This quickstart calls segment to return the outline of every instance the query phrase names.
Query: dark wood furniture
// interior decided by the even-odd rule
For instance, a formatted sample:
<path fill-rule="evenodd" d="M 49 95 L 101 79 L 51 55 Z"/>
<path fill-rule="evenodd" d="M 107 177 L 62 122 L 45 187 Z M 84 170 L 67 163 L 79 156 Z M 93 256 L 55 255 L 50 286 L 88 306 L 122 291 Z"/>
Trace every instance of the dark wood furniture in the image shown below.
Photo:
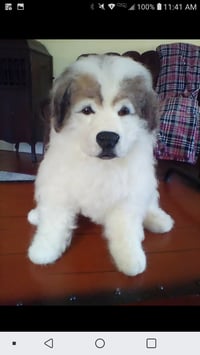
<path fill-rule="evenodd" d="M 39 141 L 43 141 L 44 129 L 44 125 L 40 109 L 42 101 L 48 96 L 52 83 L 53 74 L 52 63 L 52 57 L 40 42 L 33 40 L 0 40 L 0 126 L 0 139 L 10 143 L 14 143 L 18 152 L 20 142 L 25 142 L 31 144 L 32 160 L 36 162 L 35 144 Z"/>

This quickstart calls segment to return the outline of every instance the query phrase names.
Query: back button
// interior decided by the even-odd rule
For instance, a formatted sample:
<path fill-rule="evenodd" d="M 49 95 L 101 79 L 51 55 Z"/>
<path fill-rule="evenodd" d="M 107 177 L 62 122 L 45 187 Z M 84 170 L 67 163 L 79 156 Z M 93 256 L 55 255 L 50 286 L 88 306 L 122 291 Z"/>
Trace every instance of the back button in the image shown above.
<path fill-rule="evenodd" d="M 53 348 L 54 344 L 53 343 L 53 338 L 51 338 L 47 340 L 44 342 L 44 346 L 45 345 L 50 348 Z"/>

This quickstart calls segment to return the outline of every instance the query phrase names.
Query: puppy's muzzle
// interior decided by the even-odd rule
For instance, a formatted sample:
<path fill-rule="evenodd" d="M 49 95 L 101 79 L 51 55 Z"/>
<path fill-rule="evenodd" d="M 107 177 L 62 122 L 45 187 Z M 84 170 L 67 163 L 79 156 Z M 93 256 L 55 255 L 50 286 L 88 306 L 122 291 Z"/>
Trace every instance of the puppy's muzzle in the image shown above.
<path fill-rule="evenodd" d="M 99 158 L 104 159 L 111 159 L 115 157 L 116 157 L 116 152 L 115 154 L 114 149 L 119 140 L 120 136 L 117 133 L 108 131 L 102 131 L 97 134 L 96 139 L 97 142 L 102 149 L 101 153 L 98 156 Z"/>

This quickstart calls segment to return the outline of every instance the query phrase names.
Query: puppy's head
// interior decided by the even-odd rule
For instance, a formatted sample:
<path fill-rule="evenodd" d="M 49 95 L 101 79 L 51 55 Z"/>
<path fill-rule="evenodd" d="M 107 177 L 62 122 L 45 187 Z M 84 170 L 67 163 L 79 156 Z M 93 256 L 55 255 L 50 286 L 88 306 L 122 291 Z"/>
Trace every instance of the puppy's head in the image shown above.
<path fill-rule="evenodd" d="M 51 105 L 54 128 L 57 132 L 61 131 L 63 127 L 68 125 L 68 122 L 74 120 L 83 130 L 84 139 L 88 141 L 88 145 L 85 149 L 89 155 L 103 157 L 107 155 L 101 154 L 105 149 L 109 153 L 109 148 L 111 151 L 110 157 L 124 155 L 129 150 L 131 143 L 135 138 L 140 129 L 145 129 L 152 133 L 158 126 L 158 107 L 157 96 L 152 87 L 152 77 L 148 70 L 141 64 L 129 58 L 125 57 L 106 55 L 92 55 L 87 57 L 82 57 L 66 70 L 60 76 L 55 82 L 52 91 L 52 96 Z"/>

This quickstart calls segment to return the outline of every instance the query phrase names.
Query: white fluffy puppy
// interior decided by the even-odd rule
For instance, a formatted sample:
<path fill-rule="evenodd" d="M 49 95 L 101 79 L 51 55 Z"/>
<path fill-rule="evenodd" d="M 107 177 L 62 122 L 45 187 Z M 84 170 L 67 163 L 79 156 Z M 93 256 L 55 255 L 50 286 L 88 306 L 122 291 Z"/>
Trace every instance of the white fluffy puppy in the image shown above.
<path fill-rule="evenodd" d="M 35 209 L 29 212 L 28 219 L 31 223 L 37 225 L 37 230 L 28 251 L 28 255 L 31 261 L 37 264 L 54 263 L 70 244 L 73 230 L 76 226 L 76 216 L 81 214 L 90 218 L 93 222 L 103 225 L 110 252 L 118 270 L 128 275 L 135 275 L 144 271 L 146 266 L 146 257 L 142 247 L 142 242 L 144 238 L 144 227 L 153 232 L 164 233 L 172 229 L 173 219 L 159 207 L 158 200 L 157 181 L 155 175 L 153 149 L 155 138 L 155 131 L 158 125 L 157 112 L 157 98 L 152 86 L 152 78 L 150 72 L 141 64 L 127 57 L 112 55 L 89 55 L 78 60 L 63 72 L 55 82 L 52 91 L 52 110 L 51 129 L 49 146 L 40 165 L 35 186 L 35 198 L 37 205 Z"/>

